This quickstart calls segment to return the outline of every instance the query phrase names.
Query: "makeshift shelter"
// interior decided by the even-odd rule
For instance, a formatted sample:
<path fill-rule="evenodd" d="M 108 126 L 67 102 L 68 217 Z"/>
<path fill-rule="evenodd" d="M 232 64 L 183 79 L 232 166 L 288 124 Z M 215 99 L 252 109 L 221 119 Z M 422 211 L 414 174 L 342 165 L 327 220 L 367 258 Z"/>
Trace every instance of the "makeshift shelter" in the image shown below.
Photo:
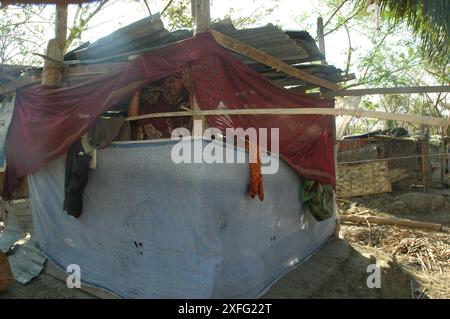
<path fill-rule="evenodd" d="M 448 140 L 437 135 L 429 137 L 422 133 L 412 134 L 401 127 L 388 130 L 378 130 L 362 134 L 350 135 L 339 141 L 337 157 L 339 163 L 338 167 L 343 173 L 346 168 L 348 176 L 342 176 L 343 180 L 352 181 L 353 191 L 346 190 L 346 196 L 358 196 L 373 193 L 380 193 L 393 190 L 407 190 L 419 185 L 425 188 L 431 186 L 438 188 L 444 187 L 448 182 L 448 149 Z M 365 164 L 366 174 L 374 176 L 372 171 L 366 170 L 376 166 L 385 166 L 386 170 L 382 168 L 386 181 L 373 181 L 366 183 L 370 179 L 363 176 L 351 176 L 348 169 Z M 354 186 L 359 183 L 363 187 L 372 187 L 373 191 L 358 189 Z M 390 184 L 387 186 L 380 185 L 384 183 Z M 340 195 L 338 185 L 338 196 Z M 341 189 L 346 187 L 342 185 Z"/>
<path fill-rule="evenodd" d="M 154 45 L 143 50 L 133 41 L 126 42 L 138 51 L 126 52 L 122 43 L 114 43 L 128 38 L 126 28 L 112 34 L 113 43 L 104 39 L 69 54 L 66 59 L 86 57 L 90 59 L 73 62 L 80 71 L 80 64 L 119 61 L 140 54 L 129 62 L 113 66 L 105 64 L 95 70 L 110 68 L 114 71 L 86 79 L 79 79 L 64 88 L 51 89 L 36 85 L 17 89 L 14 111 L 6 143 L 6 172 L 4 196 L 10 198 L 20 178 L 28 176 L 36 242 L 49 259 L 63 270 L 72 263 L 81 267 L 83 282 L 109 291 L 123 297 L 225 298 L 256 297 L 287 271 L 302 262 L 323 245 L 335 230 L 335 212 L 320 223 L 298 195 L 304 181 L 311 180 L 322 186 L 335 184 L 334 150 L 334 117 L 329 115 L 209 115 L 205 117 L 209 125 L 223 131 L 227 128 L 279 129 L 279 152 L 267 145 L 270 154 L 261 154 L 261 162 L 267 162 L 278 155 L 282 160 L 277 174 L 264 175 L 264 201 L 248 197 L 249 162 L 230 164 L 184 163 L 178 164 L 170 159 L 174 144 L 181 143 L 190 146 L 200 141 L 202 148 L 214 144 L 223 150 L 231 149 L 248 159 L 246 150 L 218 140 L 200 139 L 133 141 L 114 142 L 108 147 L 98 151 L 96 169 L 89 172 L 89 179 L 83 194 L 83 214 L 77 219 L 63 212 L 65 177 L 65 154 L 95 123 L 108 110 L 127 103 L 133 92 L 153 82 L 180 71 L 187 71 L 193 82 L 195 95 L 201 110 L 224 110 L 262 108 L 333 108 L 332 101 L 275 86 L 267 78 L 277 81 L 287 76 L 272 74 L 264 76 L 241 60 L 217 44 L 210 33 L 201 33 L 194 37 L 177 34 L 184 40 L 173 43 L 175 34 L 162 31 L 152 35 L 138 35 Z M 270 31 L 283 35 L 279 42 L 296 43 L 279 29 Z M 303 59 L 295 55 L 284 57 L 297 63 Z M 106 52 L 113 55 L 93 60 Z M 137 22 L 155 24 L 156 19 Z M 88 64 L 83 70 L 93 70 Z"/>

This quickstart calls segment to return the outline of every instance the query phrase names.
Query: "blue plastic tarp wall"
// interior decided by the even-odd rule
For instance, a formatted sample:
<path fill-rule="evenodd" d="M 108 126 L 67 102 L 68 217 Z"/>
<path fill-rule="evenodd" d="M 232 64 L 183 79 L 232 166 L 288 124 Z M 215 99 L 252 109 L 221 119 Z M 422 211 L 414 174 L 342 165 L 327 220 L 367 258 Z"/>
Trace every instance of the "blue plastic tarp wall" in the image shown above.
<path fill-rule="evenodd" d="M 174 142 L 149 141 L 138 143 L 114 143 L 108 148 L 98 152 L 98 167 L 89 173 L 89 181 L 83 196 L 84 212 L 78 220 L 63 211 L 65 158 L 60 158 L 29 177 L 36 242 L 49 259 L 64 271 L 69 264 L 80 265 L 82 283 L 106 289 L 124 298 L 256 298 L 277 279 L 319 249 L 335 230 L 335 217 L 318 223 L 298 200 L 300 177 L 281 160 L 278 174 L 264 176 L 265 198 L 262 202 L 247 195 L 249 176 L 248 164 L 176 164 L 169 159 Z"/>

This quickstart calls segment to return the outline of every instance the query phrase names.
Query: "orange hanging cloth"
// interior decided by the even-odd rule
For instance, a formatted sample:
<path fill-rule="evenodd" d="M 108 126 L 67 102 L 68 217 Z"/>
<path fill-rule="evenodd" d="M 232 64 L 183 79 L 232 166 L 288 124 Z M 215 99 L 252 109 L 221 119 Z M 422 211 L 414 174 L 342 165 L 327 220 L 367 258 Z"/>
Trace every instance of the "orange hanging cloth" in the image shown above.
<path fill-rule="evenodd" d="M 254 146 L 249 146 L 250 170 L 250 178 L 249 191 L 249 195 L 253 198 L 258 194 L 260 201 L 264 201 L 263 179 L 262 172 L 262 165 L 260 157 L 259 147 L 258 145 Z M 256 147 L 256 152 L 251 150 L 252 147 Z M 256 155 L 256 159 L 254 158 Z"/>

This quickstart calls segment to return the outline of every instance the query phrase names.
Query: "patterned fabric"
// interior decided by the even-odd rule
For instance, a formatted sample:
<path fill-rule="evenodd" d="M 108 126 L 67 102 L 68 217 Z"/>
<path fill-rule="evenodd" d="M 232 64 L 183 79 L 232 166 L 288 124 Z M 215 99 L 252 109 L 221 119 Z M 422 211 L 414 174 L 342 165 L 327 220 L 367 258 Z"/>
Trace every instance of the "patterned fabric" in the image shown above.
<path fill-rule="evenodd" d="M 182 107 L 186 107 L 189 108 L 189 95 L 185 91 L 178 97 L 174 98 L 162 87 L 157 87 L 151 86 L 146 88 L 141 92 L 139 114 L 140 115 L 163 112 L 170 112 L 183 111 Z M 140 140 L 152 139 L 171 138 L 171 132 L 177 128 L 182 127 L 192 130 L 192 117 L 170 117 L 168 118 L 164 118 L 146 119 L 138 121 L 138 126 L 137 139 Z"/>
<path fill-rule="evenodd" d="M 137 139 L 139 140 L 152 139 L 158 139 L 163 137 L 163 133 L 161 131 L 157 130 L 153 124 L 145 124 L 139 127 L 138 128 Z"/>

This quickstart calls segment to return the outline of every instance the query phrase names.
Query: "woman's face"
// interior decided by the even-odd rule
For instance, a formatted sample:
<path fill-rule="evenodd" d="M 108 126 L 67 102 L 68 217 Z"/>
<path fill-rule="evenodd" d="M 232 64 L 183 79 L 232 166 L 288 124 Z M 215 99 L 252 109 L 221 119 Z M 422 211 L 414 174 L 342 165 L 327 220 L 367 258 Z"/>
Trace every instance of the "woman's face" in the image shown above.
<path fill-rule="evenodd" d="M 168 93 L 174 97 L 178 97 L 182 92 L 184 87 L 182 82 L 181 77 L 174 76 L 170 76 L 166 78 L 165 77 L 163 84 Z"/>

